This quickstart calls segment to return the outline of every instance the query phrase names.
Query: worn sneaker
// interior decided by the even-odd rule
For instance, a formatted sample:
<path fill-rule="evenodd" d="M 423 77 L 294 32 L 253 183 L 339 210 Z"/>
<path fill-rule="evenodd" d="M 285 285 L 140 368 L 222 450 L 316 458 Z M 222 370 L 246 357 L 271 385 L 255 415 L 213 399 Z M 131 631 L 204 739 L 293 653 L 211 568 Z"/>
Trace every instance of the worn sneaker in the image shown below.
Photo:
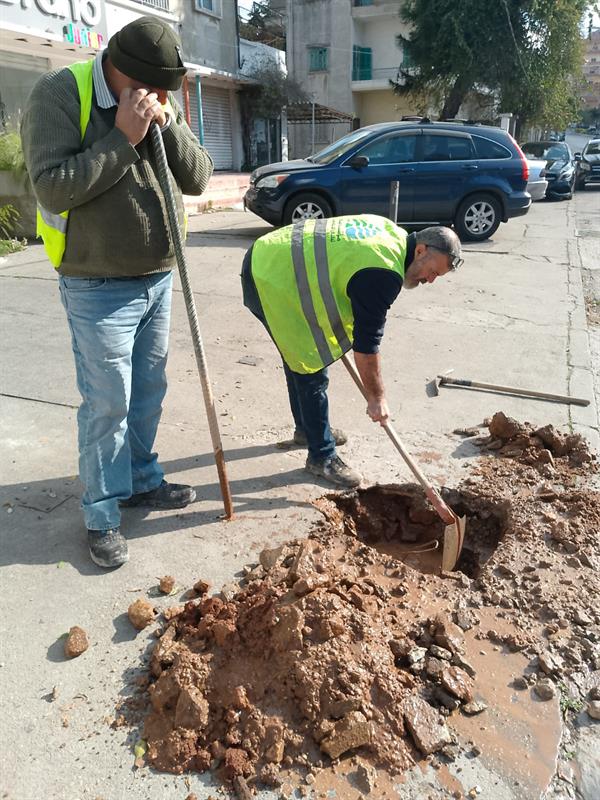
<path fill-rule="evenodd" d="M 347 443 L 347 436 L 341 429 L 333 428 L 332 427 L 331 432 L 335 441 L 336 446 L 341 446 Z M 305 432 L 297 429 L 294 431 L 293 440 L 294 444 L 299 446 L 306 447 L 308 443 Z"/>
<path fill-rule="evenodd" d="M 163 480 L 161 484 L 156 488 L 150 491 L 136 494 L 125 500 L 120 500 L 120 505 L 124 507 L 135 507 L 142 506 L 160 509 L 173 509 L 182 508 L 193 502 L 196 498 L 196 491 L 190 486 L 186 485 L 169 483 Z"/>
<path fill-rule="evenodd" d="M 310 473 L 320 477 L 336 485 L 351 488 L 357 487 L 361 482 L 361 475 L 343 462 L 337 455 L 333 456 L 322 461 L 313 461 L 308 457 L 305 468 Z"/>
<path fill-rule="evenodd" d="M 100 567 L 109 568 L 117 567 L 125 563 L 129 560 L 127 541 L 120 532 L 119 527 L 105 530 L 88 530 L 88 542 L 90 554 L 92 561 Z"/>

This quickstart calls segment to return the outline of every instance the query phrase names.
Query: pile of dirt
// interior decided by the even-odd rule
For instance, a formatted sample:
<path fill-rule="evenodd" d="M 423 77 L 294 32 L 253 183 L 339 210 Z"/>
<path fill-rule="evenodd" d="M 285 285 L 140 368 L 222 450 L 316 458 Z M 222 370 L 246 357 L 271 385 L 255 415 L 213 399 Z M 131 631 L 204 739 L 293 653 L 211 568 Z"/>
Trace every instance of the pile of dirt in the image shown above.
<path fill-rule="evenodd" d="M 488 423 L 489 437 L 478 440 L 478 443 L 489 451 L 494 451 L 501 457 L 517 459 L 522 463 L 544 468 L 544 472 L 549 476 L 553 475 L 557 465 L 557 460 L 571 468 L 590 464 L 596 460 L 595 455 L 591 452 L 585 439 L 580 434 L 564 434 L 551 425 L 536 427 L 527 422 L 522 423 L 498 411 Z"/>
<path fill-rule="evenodd" d="M 496 413 L 490 424 L 491 441 L 501 442 L 457 489 L 442 491 L 446 500 L 468 523 L 465 547 L 455 572 L 440 574 L 442 525 L 417 486 L 381 486 L 328 496 L 317 503 L 325 518 L 306 539 L 265 551 L 236 588 L 210 597 L 208 583 L 197 581 L 193 599 L 166 611 L 151 658 L 148 693 L 134 702 L 151 706 L 143 727 L 148 762 L 160 771 L 215 770 L 243 799 L 250 797 L 252 785 L 281 786 L 284 798 L 292 786 L 309 786 L 341 758 L 357 753 L 364 771 L 379 767 L 396 775 L 423 758 L 453 759 L 459 747 L 453 719 L 486 711 L 478 695 L 478 676 L 471 662 L 482 639 L 527 657 L 528 667 L 514 678 L 516 688 L 534 688 L 539 699 L 551 699 L 566 681 L 585 696 L 592 670 L 600 670 L 600 562 L 600 495 L 585 489 L 585 475 L 596 467 L 594 457 L 579 437 L 563 436 L 549 426 L 536 429 Z M 551 480 L 541 470 L 552 469 Z"/>

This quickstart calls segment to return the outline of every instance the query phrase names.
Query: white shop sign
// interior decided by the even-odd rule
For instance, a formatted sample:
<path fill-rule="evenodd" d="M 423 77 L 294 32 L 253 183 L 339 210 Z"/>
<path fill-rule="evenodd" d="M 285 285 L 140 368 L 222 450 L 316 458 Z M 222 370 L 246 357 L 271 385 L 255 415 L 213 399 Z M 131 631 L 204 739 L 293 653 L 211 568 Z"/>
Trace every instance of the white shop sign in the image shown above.
<path fill-rule="evenodd" d="M 51 33 L 55 39 L 58 35 L 66 41 L 89 47 L 103 47 L 106 40 L 106 17 L 104 0 L 0 0 L 0 27 L 31 31 L 32 35 L 43 36 Z"/>

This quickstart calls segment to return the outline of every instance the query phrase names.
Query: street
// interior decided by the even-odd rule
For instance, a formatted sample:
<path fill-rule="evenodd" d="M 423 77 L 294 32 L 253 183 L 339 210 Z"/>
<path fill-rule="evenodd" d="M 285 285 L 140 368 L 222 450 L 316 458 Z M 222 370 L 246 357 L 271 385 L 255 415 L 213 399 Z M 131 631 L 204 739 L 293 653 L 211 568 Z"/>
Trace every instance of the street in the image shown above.
<path fill-rule="evenodd" d="M 175 602 L 151 593 L 161 575 L 172 574 L 181 593 L 202 577 L 216 590 L 235 579 L 263 548 L 304 536 L 321 515 L 310 502 L 329 489 L 311 483 L 303 470 L 305 452 L 275 446 L 293 434 L 283 371 L 264 329 L 242 305 L 238 273 L 245 250 L 270 227 L 248 212 L 221 211 L 192 217 L 186 250 L 215 394 L 235 508 L 235 520 L 223 522 L 219 488 L 181 290 L 174 292 L 168 390 L 157 446 L 169 480 L 194 484 L 198 502 L 178 513 L 126 510 L 122 528 L 129 541 L 131 561 L 121 569 L 105 573 L 90 562 L 78 502 L 76 409 L 78 401 L 69 336 L 53 273 L 39 244 L 2 260 L 2 439 L 4 446 L 1 481 L 2 653 L 4 769 L 0 778 L 0 797 L 12 800 L 40 798 L 79 800 L 183 800 L 192 791 L 203 800 L 216 790 L 208 775 L 172 776 L 134 767 L 134 734 L 124 727 L 110 728 L 117 701 L 125 695 L 153 638 L 148 630 L 136 633 L 126 615 L 130 602 L 149 594 L 162 609 Z M 455 487 L 475 464 L 481 452 L 452 431 L 475 425 L 499 410 L 515 418 L 583 434 L 594 448 L 600 448 L 600 321 L 598 317 L 600 266 L 600 186 L 576 193 L 572 201 L 536 203 L 527 215 L 502 225 L 491 241 L 465 247 L 465 266 L 447 278 L 400 295 L 389 315 L 383 346 L 384 376 L 394 425 L 433 483 Z M 384 434 L 365 415 L 364 402 L 339 363 L 331 369 L 331 421 L 350 435 L 341 457 L 362 472 L 367 483 L 400 483 L 411 477 Z M 452 376 L 590 398 L 588 408 L 473 391 L 441 389 L 438 398 L 426 396 L 427 380 L 452 368 Z M 497 765 L 485 764 L 471 782 L 500 787 L 488 800 L 522 800 Z M 77 624 L 90 636 L 90 649 L 77 659 L 64 660 L 62 635 Z"/>

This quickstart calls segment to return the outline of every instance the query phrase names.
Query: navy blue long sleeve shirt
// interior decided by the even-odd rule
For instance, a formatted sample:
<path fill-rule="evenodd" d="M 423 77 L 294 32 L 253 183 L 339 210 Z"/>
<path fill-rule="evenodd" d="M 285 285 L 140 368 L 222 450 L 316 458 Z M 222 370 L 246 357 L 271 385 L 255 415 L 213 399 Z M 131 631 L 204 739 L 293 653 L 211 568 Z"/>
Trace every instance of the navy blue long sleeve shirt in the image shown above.
<path fill-rule="evenodd" d="M 389 270 L 380 268 L 365 268 L 354 274 L 347 287 L 347 293 L 351 302 L 354 318 L 353 350 L 360 353 L 373 354 L 378 352 L 384 331 L 387 313 L 402 288 L 402 280 L 399 275 Z M 408 236 L 405 269 L 412 262 L 416 245 L 414 232 Z"/>

